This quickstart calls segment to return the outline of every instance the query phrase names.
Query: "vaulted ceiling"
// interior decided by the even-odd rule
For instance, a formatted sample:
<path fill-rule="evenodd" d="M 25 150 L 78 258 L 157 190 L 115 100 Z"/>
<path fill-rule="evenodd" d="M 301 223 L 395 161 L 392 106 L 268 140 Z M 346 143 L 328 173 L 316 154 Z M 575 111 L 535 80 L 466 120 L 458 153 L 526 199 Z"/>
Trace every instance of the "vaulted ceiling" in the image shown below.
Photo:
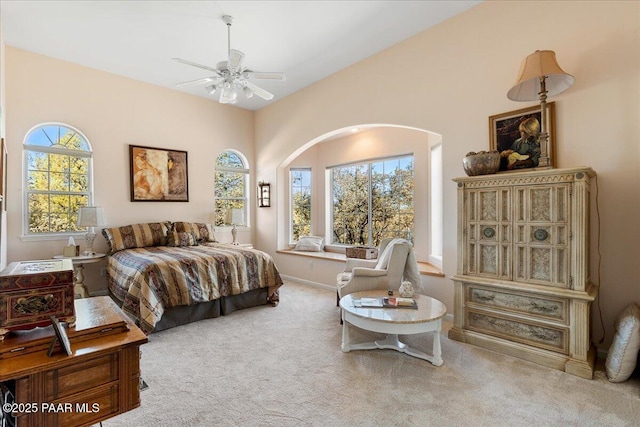
<path fill-rule="evenodd" d="M 227 59 L 227 27 L 221 20 L 222 15 L 231 15 L 235 19 L 231 28 L 231 48 L 245 53 L 244 66 L 256 71 L 277 71 L 286 73 L 286 81 L 253 81 L 280 99 L 472 7 L 481 1 L 191 1 L 43 1 L 1 0 L 0 17 L 5 44 L 149 83 L 217 100 L 206 92 L 203 85 L 177 88 L 176 83 L 212 76 L 211 72 L 171 60 L 176 57 L 215 68 L 216 64 Z M 269 102 L 255 96 L 248 100 L 240 93 L 237 107 L 254 110 L 267 106 Z"/>

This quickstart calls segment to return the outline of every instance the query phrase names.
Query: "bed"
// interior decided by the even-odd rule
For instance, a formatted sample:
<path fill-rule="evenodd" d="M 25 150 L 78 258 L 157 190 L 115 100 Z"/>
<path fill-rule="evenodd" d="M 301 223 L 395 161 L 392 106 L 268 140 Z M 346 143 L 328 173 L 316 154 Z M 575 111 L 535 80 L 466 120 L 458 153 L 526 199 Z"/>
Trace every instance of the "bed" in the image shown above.
<path fill-rule="evenodd" d="M 279 301 L 279 290 L 282 280 L 271 256 L 262 251 L 216 242 L 212 226 L 208 224 L 175 222 L 137 224 L 102 230 L 109 245 L 107 278 L 110 295 L 117 301 L 125 313 L 132 317 L 146 334 L 195 321 L 229 314 L 235 310 L 269 304 L 275 306 Z"/>

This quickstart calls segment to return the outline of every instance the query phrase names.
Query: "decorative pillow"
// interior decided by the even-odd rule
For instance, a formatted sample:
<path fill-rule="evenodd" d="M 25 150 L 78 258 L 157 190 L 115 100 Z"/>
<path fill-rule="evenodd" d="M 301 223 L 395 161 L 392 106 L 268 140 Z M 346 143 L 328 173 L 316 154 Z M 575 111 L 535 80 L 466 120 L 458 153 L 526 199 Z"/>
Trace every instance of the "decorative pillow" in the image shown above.
<path fill-rule="evenodd" d="M 182 232 L 186 232 L 193 233 L 197 241 L 202 242 L 218 242 L 215 238 L 214 231 L 214 225 L 210 224 L 203 223 L 183 222 L 174 222 L 173 225 L 173 231 Z"/>
<path fill-rule="evenodd" d="M 194 234 L 190 232 L 183 232 L 173 231 L 168 234 L 168 239 L 167 246 L 179 247 L 190 246 L 197 246 L 198 242 Z"/>
<path fill-rule="evenodd" d="M 106 240 L 108 245 L 110 254 L 125 249 L 155 246 L 166 245 L 166 239 L 168 228 L 168 223 L 159 222 L 147 223 L 134 224 L 120 227 L 108 228 L 103 229 L 102 233 Z"/>
<path fill-rule="evenodd" d="M 640 309 L 635 303 L 631 303 L 621 312 L 615 323 L 615 327 L 616 331 L 606 359 L 606 373 L 610 382 L 621 382 L 627 380 L 631 375 L 636 367 L 640 345 Z"/>
<path fill-rule="evenodd" d="M 301 236 L 293 250 L 300 251 L 319 252 L 323 251 L 323 238 L 316 236 Z"/>

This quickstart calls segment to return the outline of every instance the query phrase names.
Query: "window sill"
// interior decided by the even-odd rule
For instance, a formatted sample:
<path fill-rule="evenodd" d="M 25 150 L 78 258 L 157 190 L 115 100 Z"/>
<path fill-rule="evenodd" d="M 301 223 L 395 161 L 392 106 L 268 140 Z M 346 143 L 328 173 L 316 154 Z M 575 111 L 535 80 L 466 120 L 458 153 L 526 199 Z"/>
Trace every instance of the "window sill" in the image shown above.
<path fill-rule="evenodd" d="M 346 262 L 346 255 L 343 253 L 323 251 L 321 252 L 317 252 L 295 251 L 291 249 L 284 249 L 275 251 L 280 254 L 326 259 L 331 261 Z M 445 277 L 444 274 L 440 268 L 427 262 L 423 262 L 417 261 L 420 274 L 435 277 Z"/>
<path fill-rule="evenodd" d="M 53 234 L 31 235 L 21 235 L 19 239 L 23 242 L 42 241 L 68 241 L 69 237 L 73 237 L 75 241 L 77 239 L 84 240 L 87 232 L 81 232 L 79 233 L 73 233 Z"/>

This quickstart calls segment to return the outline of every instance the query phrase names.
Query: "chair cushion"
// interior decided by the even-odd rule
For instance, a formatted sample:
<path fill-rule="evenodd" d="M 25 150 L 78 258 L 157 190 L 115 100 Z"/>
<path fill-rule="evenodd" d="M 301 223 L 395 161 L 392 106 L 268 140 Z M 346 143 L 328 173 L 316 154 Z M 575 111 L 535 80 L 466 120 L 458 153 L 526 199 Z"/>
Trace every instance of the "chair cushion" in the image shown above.
<path fill-rule="evenodd" d="M 395 244 L 399 244 L 405 241 L 402 239 L 392 239 L 386 246 L 379 257 L 375 269 L 381 270 L 385 270 L 388 268 L 388 264 L 390 260 Z"/>
<path fill-rule="evenodd" d="M 616 331 L 606 359 L 606 373 L 610 382 L 621 382 L 627 380 L 633 372 L 637 363 L 638 353 L 640 349 L 640 309 L 635 303 L 631 303 L 621 312 L 615 323 L 615 327 Z"/>

